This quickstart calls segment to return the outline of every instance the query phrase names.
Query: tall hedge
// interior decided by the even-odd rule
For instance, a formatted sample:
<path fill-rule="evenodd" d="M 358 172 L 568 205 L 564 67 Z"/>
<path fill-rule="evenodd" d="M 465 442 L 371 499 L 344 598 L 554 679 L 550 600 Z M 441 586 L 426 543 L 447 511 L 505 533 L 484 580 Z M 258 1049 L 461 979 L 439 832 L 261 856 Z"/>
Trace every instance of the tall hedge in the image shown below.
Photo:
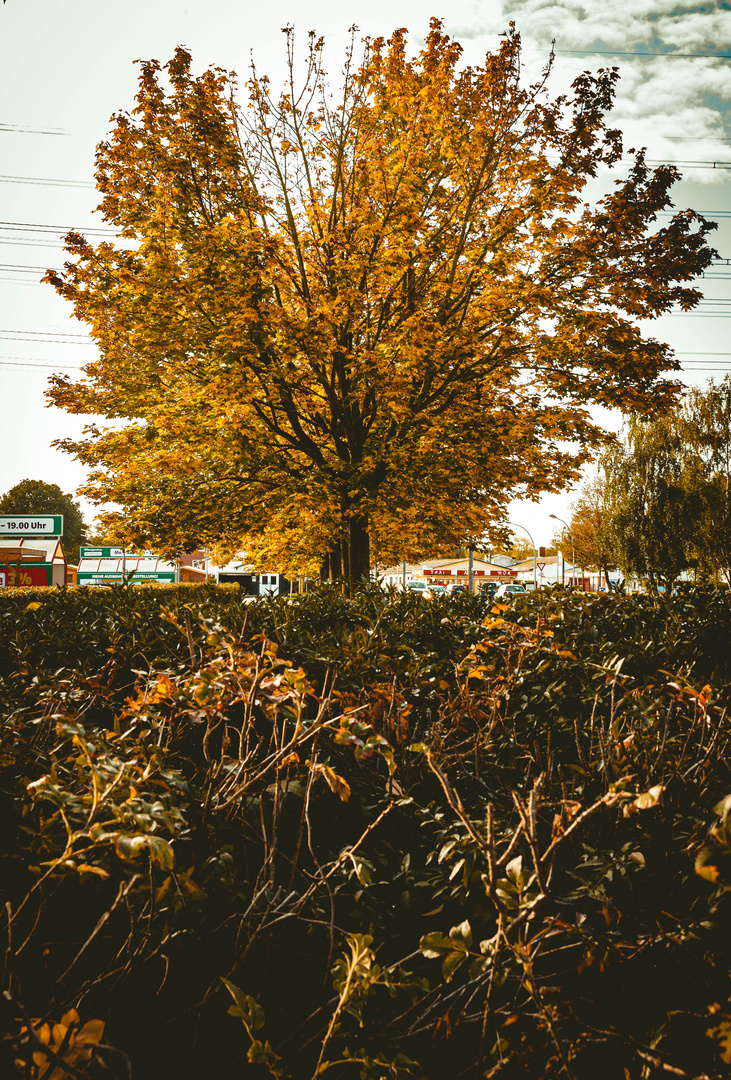
<path fill-rule="evenodd" d="M 729 697 L 731 686 L 731 607 L 727 593 L 688 591 L 669 599 L 585 596 L 562 590 L 526 596 L 511 607 L 463 597 L 424 599 L 368 589 L 350 602 L 327 588 L 302 597 L 242 603 L 236 591 L 194 590 L 65 590 L 7 595 L 0 600 L 3 715 L 0 750 L 4 979 L 0 1021 L 0 1075 L 177 1077 L 243 1076 L 422 1077 L 723 1077 L 731 1064 L 731 1013 Z"/>

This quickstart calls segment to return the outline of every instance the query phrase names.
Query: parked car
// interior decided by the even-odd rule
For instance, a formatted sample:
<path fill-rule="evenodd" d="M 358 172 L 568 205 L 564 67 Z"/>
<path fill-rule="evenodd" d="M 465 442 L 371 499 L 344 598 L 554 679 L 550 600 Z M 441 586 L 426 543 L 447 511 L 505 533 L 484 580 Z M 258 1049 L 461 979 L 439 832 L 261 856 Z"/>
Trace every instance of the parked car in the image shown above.
<path fill-rule="evenodd" d="M 495 581 L 485 581 L 480 586 L 480 593 L 489 599 L 493 598 L 499 586 L 499 583 Z"/>
<path fill-rule="evenodd" d="M 445 591 L 449 594 L 461 593 L 470 591 L 468 585 L 463 582 L 454 582 L 449 584 L 445 587 Z"/>
<path fill-rule="evenodd" d="M 436 595 L 446 593 L 446 586 L 437 584 L 429 584 L 425 582 L 407 582 L 407 590 L 411 591 L 423 596 L 428 599 Z"/>
<path fill-rule="evenodd" d="M 522 583 L 511 582 L 501 584 L 496 591 L 494 595 L 494 599 L 511 599 L 518 594 L 523 594 L 527 591 Z"/>

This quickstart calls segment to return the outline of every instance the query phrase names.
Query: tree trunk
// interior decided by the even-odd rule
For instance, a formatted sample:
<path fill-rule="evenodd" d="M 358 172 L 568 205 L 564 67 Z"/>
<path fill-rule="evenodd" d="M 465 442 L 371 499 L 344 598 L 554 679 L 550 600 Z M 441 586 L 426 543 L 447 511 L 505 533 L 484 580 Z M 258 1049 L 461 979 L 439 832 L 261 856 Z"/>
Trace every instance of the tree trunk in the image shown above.
<path fill-rule="evenodd" d="M 346 536 L 333 542 L 333 546 L 324 558 L 321 569 L 321 580 L 327 581 L 340 588 L 345 595 L 351 596 L 360 585 L 370 580 L 370 545 L 367 515 L 359 515 L 348 519 Z"/>
<path fill-rule="evenodd" d="M 348 590 L 350 595 L 358 586 L 370 581 L 370 548 L 368 524 L 368 519 L 364 514 L 350 519 L 349 538 Z"/>
<path fill-rule="evenodd" d="M 329 554 L 329 581 L 334 584 L 340 581 L 342 574 L 342 552 L 341 543 L 338 539 L 333 546 Z"/>

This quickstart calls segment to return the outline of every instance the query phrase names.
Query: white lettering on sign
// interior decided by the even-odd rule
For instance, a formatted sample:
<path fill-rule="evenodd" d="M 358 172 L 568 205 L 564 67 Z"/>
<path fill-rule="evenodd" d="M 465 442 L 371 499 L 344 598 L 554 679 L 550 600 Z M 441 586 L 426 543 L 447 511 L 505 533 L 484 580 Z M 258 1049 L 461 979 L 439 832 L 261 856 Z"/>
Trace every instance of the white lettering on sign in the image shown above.
<path fill-rule="evenodd" d="M 0 515 L 0 536 L 11 537 L 28 536 L 48 536 L 61 535 L 63 529 L 62 516 L 58 515 Z"/>
<path fill-rule="evenodd" d="M 51 533 L 53 530 L 53 518 L 36 519 L 7 519 L 2 524 L 2 528 L 11 532 L 17 532 L 18 534 L 29 533 L 37 534 L 42 533 Z"/>

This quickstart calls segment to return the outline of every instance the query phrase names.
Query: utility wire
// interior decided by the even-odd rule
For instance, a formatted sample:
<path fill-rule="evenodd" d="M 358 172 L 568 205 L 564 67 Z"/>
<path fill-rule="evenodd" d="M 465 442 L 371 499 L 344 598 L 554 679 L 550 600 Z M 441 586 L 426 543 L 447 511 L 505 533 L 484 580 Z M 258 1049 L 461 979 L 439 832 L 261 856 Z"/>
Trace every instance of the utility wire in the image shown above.
<path fill-rule="evenodd" d="M 76 188 L 94 188 L 95 184 L 89 181 L 75 180 L 67 180 L 51 178 L 31 177 L 8 175 L 0 175 L 0 182 L 35 185 L 54 186 L 62 186 Z"/>
<path fill-rule="evenodd" d="M 49 331 L 35 331 L 22 329 L 18 330 L 14 329 L 4 329 L 0 328 L 0 336 L 21 334 L 27 336 L 33 337 L 70 338 L 76 338 L 88 341 L 88 335 L 80 333 L 59 332 Z M 13 339 L 20 340 L 18 337 Z"/>
<path fill-rule="evenodd" d="M 14 231 L 29 231 L 66 233 L 75 227 L 74 226 L 64 225 L 53 225 L 46 223 L 13 222 L 5 221 L 0 221 L 0 229 L 5 230 L 10 229 Z M 106 229 L 95 227 L 84 228 L 84 232 L 106 235 L 118 235 L 114 229 Z"/>
<path fill-rule="evenodd" d="M 611 49 L 552 49 L 558 55 L 592 55 L 625 56 L 640 56 L 665 59 L 666 58 L 706 58 L 726 60 L 731 60 L 731 55 L 723 54 L 675 53 L 671 52 L 665 53 L 660 53 L 648 51 L 626 51 Z M 541 51 L 535 47 L 528 47 L 535 51 Z"/>
<path fill-rule="evenodd" d="M 91 181 L 57 179 L 53 178 L 31 177 L 9 175 L 0 175 L 0 182 L 7 183 L 49 186 L 63 186 L 72 188 L 93 189 L 97 186 Z M 663 165 L 670 164 L 688 168 L 709 169 L 724 169 L 731 168 L 731 161 L 697 160 L 691 159 L 668 162 L 664 159 L 648 159 L 646 163 Z M 618 164 L 630 164 L 630 159 L 626 160 L 622 159 Z M 558 161 L 550 163 L 557 165 Z"/>
<path fill-rule="evenodd" d="M 62 272 L 62 268 L 51 268 L 25 264 L 10 264 L 0 263 L 0 270 L 7 271 L 21 271 L 31 273 L 38 271 L 45 272 L 49 269 L 52 269 L 58 272 Z"/>
<path fill-rule="evenodd" d="M 54 136 L 62 136 L 67 137 L 69 132 L 59 129 L 33 129 L 21 127 L 17 125 L 11 124 L 0 123 L 0 132 L 5 133 L 29 133 Z"/>

